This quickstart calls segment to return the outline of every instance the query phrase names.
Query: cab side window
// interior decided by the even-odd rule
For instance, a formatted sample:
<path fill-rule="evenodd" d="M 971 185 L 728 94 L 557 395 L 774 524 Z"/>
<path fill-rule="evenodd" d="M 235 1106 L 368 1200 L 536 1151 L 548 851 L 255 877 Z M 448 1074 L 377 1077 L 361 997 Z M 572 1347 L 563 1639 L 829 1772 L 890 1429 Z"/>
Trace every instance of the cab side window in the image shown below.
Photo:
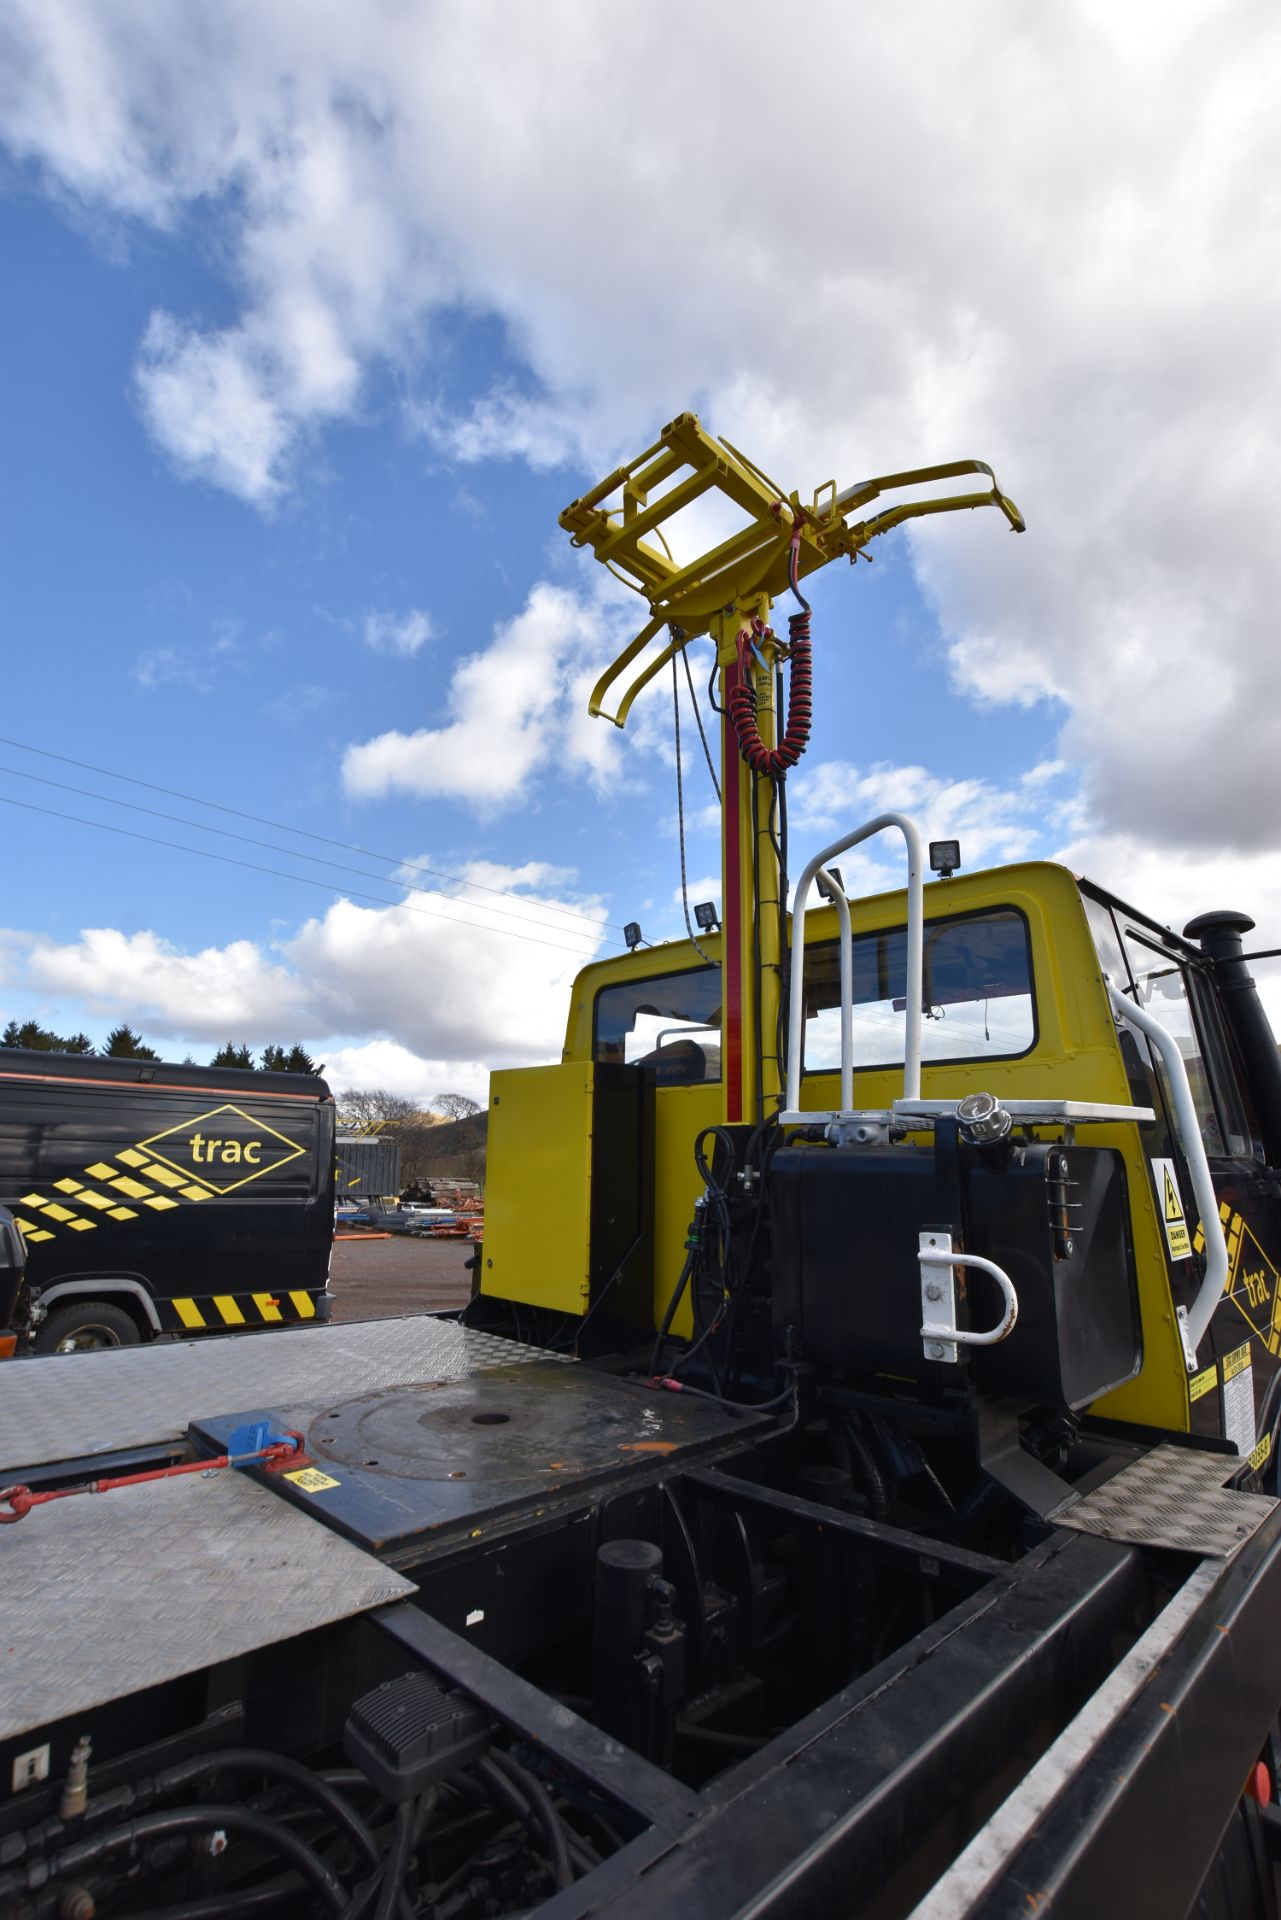
<path fill-rule="evenodd" d="M 600 989 L 595 1000 L 593 1058 L 598 1061 L 645 1065 L 654 1069 L 658 1086 L 715 1083 L 721 1078 L 721 969 L 702 967 L 685 971 L 620 982 Z"/>
<path fill-rule="evenodd" d="M 1217 1023 L 1217 1012 L 1208 995 L 1198 993 L 1192 970 L 1127 926 L 1124 941 L 1138 1001 L 1173 1034 L 1183 1058 L 1207 1155 L 1221 1157 L 1247 1157 L 1256 1150 L 1226 1045 Z M 1157 1072 L 1164 1075 L 1157 1057 Z"/>

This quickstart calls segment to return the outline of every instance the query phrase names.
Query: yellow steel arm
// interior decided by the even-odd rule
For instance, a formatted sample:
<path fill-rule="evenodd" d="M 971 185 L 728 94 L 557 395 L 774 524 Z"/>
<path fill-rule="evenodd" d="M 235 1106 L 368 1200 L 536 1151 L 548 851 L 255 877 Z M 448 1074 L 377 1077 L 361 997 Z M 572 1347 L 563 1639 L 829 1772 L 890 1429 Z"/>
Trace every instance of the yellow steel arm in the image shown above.
<path fill-rule="evenodd" d="M 1015 531 L 1025 530 L 1019 510 L 1000 490 L 991 466 L 978 460 L 964 460 L 875 477 L 839 493 L 834 482 L 824 483 L 805 507 L 795 492 L 786 497 L 758 467 L 724 440 L 712 440 L 693 413 L 685 413 L 666 426 L 655 444 L 565 509 L 559 520 L 577 545 L 590 545 L 598 557 L 649 601 L 652 618 L 599 679 L 590 699 L 590 712 L 623 726 L 636 695 L 687 641 L 707 632 L 715 615 L 726 606 L 762 594 L 776 598 L 788 585 L 789 549 L 798 532 L 797 571 L 803 577 L 841 555 L 854 559 L 875 537 L 909 518 L 992 505 L 999 507 Z M 679 566 L 668 547 L 663 524 L 713 490 L 722 494 L 746 517 L 746 524 L 698 559 Z M 990 490 L 897 503 L 871 518 L 850 523 L 847 517 L 890 489 L 967 475 L 984 474 L 993 482 Z M 628 684 L 614 712 L 605 715 L 605 703 L 616 682 L 667 625 L 673 638 Z M 603 504 L 622 494 L 616 506 Z"/>

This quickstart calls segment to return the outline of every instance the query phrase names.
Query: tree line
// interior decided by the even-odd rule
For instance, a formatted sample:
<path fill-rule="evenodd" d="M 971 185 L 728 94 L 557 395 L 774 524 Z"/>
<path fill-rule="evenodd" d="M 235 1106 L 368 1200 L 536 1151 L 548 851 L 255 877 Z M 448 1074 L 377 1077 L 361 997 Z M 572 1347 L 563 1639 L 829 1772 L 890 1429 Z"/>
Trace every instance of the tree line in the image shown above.
<path fill-rule="evenodd" d="M 126 1023 L 117 1026 L 98 1049 L 83 1032 L 64 1036 L 31 1020 L 21 1024 L 11 1019 L 0 1035 L 0 1048 L 17 1048 L 94 1057 L 159 1060 L 161 1056 Z M 257 1061 L 248 1045 L 228 1041 L 212 1056 L 209 1066 L 315 1075 L 323 1073 L 323 1064 L 317 1063 L 301 1045 L 266 1045 Z M 197 1065 L 189 1055 L 182 1064 Z"/>

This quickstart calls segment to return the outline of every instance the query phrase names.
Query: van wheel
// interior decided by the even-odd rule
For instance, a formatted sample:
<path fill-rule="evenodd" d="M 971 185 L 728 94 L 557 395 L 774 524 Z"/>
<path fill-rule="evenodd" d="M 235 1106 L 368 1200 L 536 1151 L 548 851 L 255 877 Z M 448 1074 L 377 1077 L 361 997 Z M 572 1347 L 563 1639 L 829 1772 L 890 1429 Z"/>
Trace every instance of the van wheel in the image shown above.
<path fill-rule="evenodd" d="M 55 1308 L 48 1315 L 35 1337 L 32 1350 L 37 1354 L 55 1354 L 98 1350 L 140 1344 L 140 1333 L 136 1323 L 127 1311 L 109 1302 L 88 1300 Z"/>

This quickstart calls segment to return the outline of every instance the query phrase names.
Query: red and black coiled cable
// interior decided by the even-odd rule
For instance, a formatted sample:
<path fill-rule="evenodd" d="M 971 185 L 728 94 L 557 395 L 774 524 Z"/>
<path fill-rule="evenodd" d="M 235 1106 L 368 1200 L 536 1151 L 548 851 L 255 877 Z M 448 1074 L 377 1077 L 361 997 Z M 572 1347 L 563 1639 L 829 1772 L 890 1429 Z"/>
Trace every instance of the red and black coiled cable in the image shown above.
<path fill-rule="evenodd" d="M 797 572 L 799 538 L 793 538 L 790 569 L 791 586 L 802 608 L 790 616 L 787 654 L 791 667 L 786 728 L 776 748 L 765 746 L 758 726 L 756 697 L 751 676 L 750 655 L 754 640 L 774 640 L 774 635 L 759 618 L 753 618 L 751 630 L 744 628 L 737 635 L 739 680 L 727 697 L 727 712 L 735 732 L 742 758 L 756 776 L 780 779 L 795 765 L 808 745 L 812 723 L 812 646 L 810 632 L 811 608 L 799 591 Z"/>

